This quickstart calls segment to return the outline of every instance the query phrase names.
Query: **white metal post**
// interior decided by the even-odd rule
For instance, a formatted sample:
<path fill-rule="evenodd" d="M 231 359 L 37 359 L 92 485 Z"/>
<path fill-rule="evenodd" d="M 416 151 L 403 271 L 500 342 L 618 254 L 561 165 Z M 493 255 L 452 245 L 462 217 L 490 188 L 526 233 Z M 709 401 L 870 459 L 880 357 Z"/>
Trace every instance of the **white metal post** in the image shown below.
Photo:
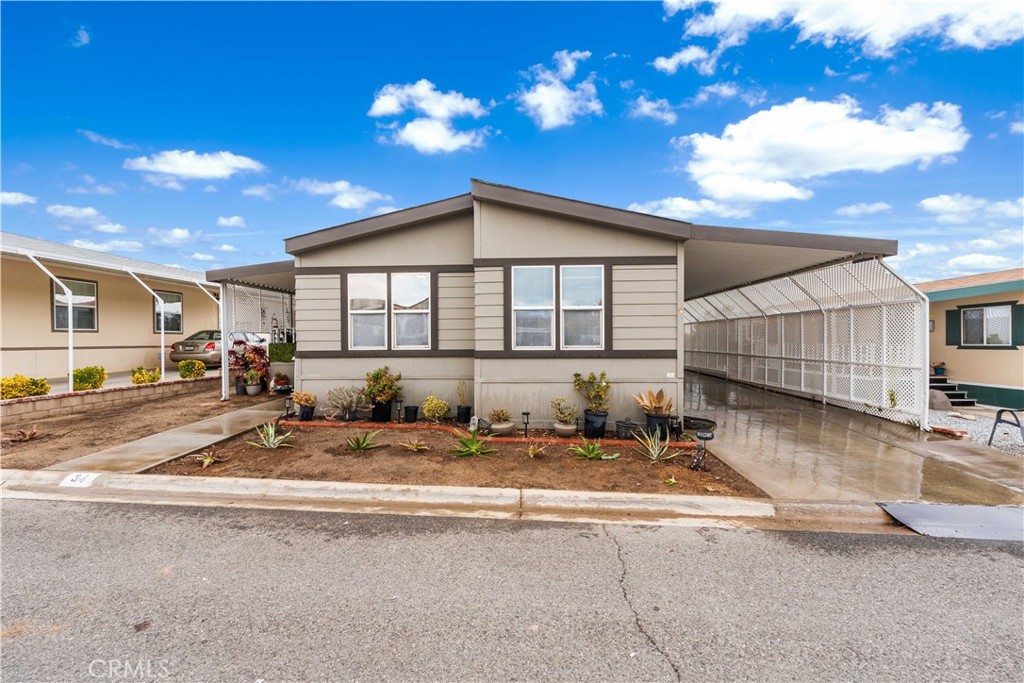
<path fill-rule="evenodd" d="M 193 280 L 194 284 L 215 303 L 218 309 L 218 323 L 219 325 L 222 317 L 222 301 L 210 293 L 200 280 Z M 226 390 L 223 379 L 226 370 L 223 364 L 223 348 L 224 344 L 223 339 L 223 332 L 222 335 L 222 364 L 221 368 L 222 382 L 222 400 L 226 400 L 225 394 Z M 221 290 L 224 288 L 221 284 Z"/>
<path fill-rule="evenodd" d="M 159 302 L 160 310 L 160 377 L 159 382 L 165 381 L 165 358 L 166 354 L 165 343 L 165 301 L 158 295 L 138 277 L 135 273 L 130 270 L 125 270 L 134 279 L 145 289 Z"/>
<path fill-rule="evenodd" d="M 928 323 L 929 317 L 929 299 L 920 290 L 901 276 L 886 263 L 883 258 L 879 257 L 877 262 L 913 292 L 917 297 L 922 308 L 919 324 L 922 363 L 921 367 L 923 386 L 922 392 L 919 396 L 922 403 L 920 429 L 924 431 L 931 431 L 928 424 L 929 416 L 929 400 L 930 353 Z"/>
<path fill-rule="evenodd" d="M 73 332 L 74 326 L 72 293 L 68 287 L 55 276 L 30 253 L 26 252 L 22 252 L 27 258 L 39 268 L 57 285 L 62 289 L 67 301 L 68 319 L 68 392 L 74 391 L 74 341 Z"/>
<path fill-rule="evenodd" d="M 221 353 L 221 383 L 222 395 L 221 400 L 225 401 L 229 400 L 228 381 L 229 368 L 228 367 L 228 349 L 227 347 L 229 339 L 227 329 L 227 285 L 220 283 L 219 285 L 221 302 L 220 311 Z"/>

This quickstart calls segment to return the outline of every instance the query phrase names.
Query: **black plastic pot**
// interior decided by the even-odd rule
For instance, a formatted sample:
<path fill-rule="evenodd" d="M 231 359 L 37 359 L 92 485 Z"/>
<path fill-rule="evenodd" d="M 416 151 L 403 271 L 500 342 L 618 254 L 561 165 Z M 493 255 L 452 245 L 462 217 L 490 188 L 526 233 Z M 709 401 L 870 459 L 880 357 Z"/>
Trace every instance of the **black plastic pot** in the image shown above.
<path fill-rule="evenodd" d="M 656 431 L 660 433 L 663 440 L 669 439 L 669 426 L 670 414 L 648 414 L 646 417 L 647 422 L 646 429 L 648 434 L 653 435 Z"/>
<path fill-rule="evenodd" d="M 385 403 L 373 403 L 371 418 L 373 422 L 390 422 L 392 418 L 392 400 Z"/>
<path fill-rule="evenodd" d="M 472 406 L 459 405 L 457 408 L 457 416 L 456 418 L 458 423 L 463 424 L 468 423 L 472 417 Z"/>
<path fill-rule="evenodd" d="M 310 421 L 313 419 L 315 408 L 315 406 L 307 406 L 300 405 L 298 408 L 298 421 Z"/>
<path fill-rule="evenodd" d="M 247 395 L 244 382 L 240 378 L 236 378 L 235 384 L 236 390 L 236 395 Z"/>
<path fill-rule="evenodd" d="M 353 422 L 357 420 L 357 412 L 354 410 L 344 413 L 343 419 L 347 422 Z"/>
<path fill-rule="evenodd" d="M 416 422 L 418 418 L 418 414 L 419 406 L 415 405 L 409 406 L 404 406 L 404 421 L 407 423 L 412 423 Z"/>
<path fill-rule="evenodd" d="M 584 438 L 604 438 L 608 413 L 586 410 L 584 412 Z"/>
<path fill-rule="evenodd" d="M 626 439 L 631 439 L 634 433 L 639 429 L 640 425 L 627 418 L 626 420 L 618 421 L 616 423 L 616 438 L 625 440 Z"/>

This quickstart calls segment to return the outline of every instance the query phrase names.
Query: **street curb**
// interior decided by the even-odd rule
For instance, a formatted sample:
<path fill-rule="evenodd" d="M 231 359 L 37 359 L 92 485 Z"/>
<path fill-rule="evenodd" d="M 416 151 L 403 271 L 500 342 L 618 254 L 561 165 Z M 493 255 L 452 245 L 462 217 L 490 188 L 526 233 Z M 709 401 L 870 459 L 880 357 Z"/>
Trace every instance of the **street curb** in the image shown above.
<path fill-rule="evenodd" d="M 8 470 L 0 472 L 0 498 L 285 509 L 580 522 L 665 525 L 776 528 L 801 528 L 870 527 L 871 532 L 895 526 L 891 518 L 874 503 L 823 503 L 712 496 L 619 493 L 498 488 L 395 485 L 316 481 L 112 473 L 91 473 L 91 482 L 76 485 L 68 482 L 69 472 Z"/>

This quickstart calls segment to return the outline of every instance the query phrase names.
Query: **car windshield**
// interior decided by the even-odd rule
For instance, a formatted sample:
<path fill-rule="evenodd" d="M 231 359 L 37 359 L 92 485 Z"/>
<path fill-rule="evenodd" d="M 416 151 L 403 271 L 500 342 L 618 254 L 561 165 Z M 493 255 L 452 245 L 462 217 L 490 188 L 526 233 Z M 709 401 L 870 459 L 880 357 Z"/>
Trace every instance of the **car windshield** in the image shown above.
<path fill-rule="evenodd" d="M 221 339 L 221 335 L 219 330 L 205 330 L 196 333 L 186 338 L 186 340 L 201 341 L 216 341 Z"/>

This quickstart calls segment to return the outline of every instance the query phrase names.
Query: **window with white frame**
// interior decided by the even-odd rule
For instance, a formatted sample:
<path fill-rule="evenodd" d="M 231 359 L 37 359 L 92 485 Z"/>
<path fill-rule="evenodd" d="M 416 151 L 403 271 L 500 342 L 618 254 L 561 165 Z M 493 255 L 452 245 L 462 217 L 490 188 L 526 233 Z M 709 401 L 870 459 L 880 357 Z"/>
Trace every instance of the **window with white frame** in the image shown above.
<path fill-rule="evenodd" d="M 1012 311 L 1010 305 L 998 305 L 973 308 L 967 308 L 961 309 L 962 328 L 962 346 L 1008 346 L 1011 342 L 1011 319 Z"/>
<path fill-rule="evenodd" d="M 70 290 L 71 294 L 73 329 L 77 331 L 98 331 L 97 303 L 97 286 L 95 282 L 66 279 L 61 279 L 62 283 Z M 52 283 L 52 293 L 54 330 L 68 330 L 68 300 L 63 290 L 56 283 Z"/>
<path fill-rule="evenodd" d="M 348 275 L 349 350 L 396 350 L 431 349 L 431 282 L 429 273 L 403 273 L 352 273 Z"/>
<path fill-rule="evenodd" d="M 604 276 L 603 267 L 599 265 L 574 265 L 560 267 L 561 284 L 560 295 L 561 317 L 561 344 L 563 349 L 602 349 L 604 341 Z"/>
<path fill-rule="evenodd" d="M 511 268 L 512 290 L 512 329 L 513 349 L 554 350 L 555 266 L 516 266 Z"/>
<path fill-rule="evenodd" d="M 158 297 L 164 301 L 164 332 L 183 333 L 182 320 L 182 313 L 183 297 L 181 293 L 169 292 L 154 290 Z M 159 300 L 154 299 L 154 332 L 160 332 L 160 322 L 161 308 Z"/>

